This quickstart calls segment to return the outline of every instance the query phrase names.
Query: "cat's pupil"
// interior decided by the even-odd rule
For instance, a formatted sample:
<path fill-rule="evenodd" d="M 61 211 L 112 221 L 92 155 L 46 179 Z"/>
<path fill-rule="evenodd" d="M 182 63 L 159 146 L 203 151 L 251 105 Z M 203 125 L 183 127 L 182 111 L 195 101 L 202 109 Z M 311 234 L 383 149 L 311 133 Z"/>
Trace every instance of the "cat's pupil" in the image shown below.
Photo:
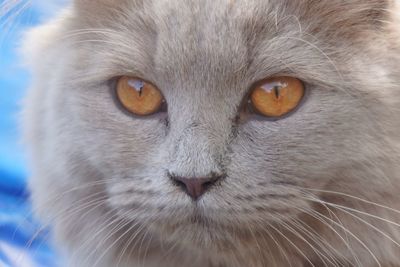
<path fill-rule="evenodd" d="M 280 92 L 281 87 L 279 86 L 275 86 L 274 85 L 273 90 L 277 99 L 279 98 Z"/>
<path fill-rule="evenodd" d="M 132 79 L 128 81 L 128 84 L 139 93 L 139 96 L 143 95 L 142 94 L 143 89 L 144 85 L 144 82 L 140 80 Z"/>

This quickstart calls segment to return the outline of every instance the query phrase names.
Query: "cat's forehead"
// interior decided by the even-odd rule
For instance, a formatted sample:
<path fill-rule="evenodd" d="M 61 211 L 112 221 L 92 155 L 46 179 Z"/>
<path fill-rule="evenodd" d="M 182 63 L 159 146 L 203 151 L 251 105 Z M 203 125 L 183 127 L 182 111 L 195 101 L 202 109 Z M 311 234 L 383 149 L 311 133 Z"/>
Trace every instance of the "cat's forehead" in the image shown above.
<path fill-rule="evenodd" d="M 204 48 L 211 47 L 215 50 L 220 46 L 227 48 L 226 42 L 232 47 L 242 41 L 246 42 L 246 45 L 254 47 L 258 41 L 274 37 L 278 34 L 287 36 L 297 32 L 302 39 L 306 33 L 317 39 L 326 40 L 337 43 L 356 38 L 366 30 L 376 30 L 388 16 L 389 1 L 378 0 L 354 0 L 350 1 L 332 0 L 323 0 L 319 1 L 303 0 L 296 1 L 286 0 L 260 0 L 248 1 L 226 0 L 204 0 L 200 1 L 190 0 L 153 0 L 149 1 L 129 0 L 120 0 L 116 1 L 104 0 L 91 1 L 85 0 L 75 0 L 75 6 L 78 12 L 78 18 L 86 28 L 111 28 L 129 36 L 130 31 L 135 38 L 151 41 L 145 38 L 153 38 L 153 42 L 167 40 L 178 50 L 190 49 L 191 47 Z"/>
<path fill-rule="evenodd" d="M 295 16 L 299 22 L 310 23 L 319 23 L 324 26 L 340 22 L 342 27 L 363 24 L 378 23 L 381 18 L 388 15 L 389 9 L 394 6 L 393 1 L 387 0 L 353 0 L 349 1 L 335 0 L 323 0 L 319 1 L 307 0 L 291 1 L 293 0 L 257 0 L 251 1 L 221 0 L 217 1 L 211 0 L 203 0 L 199 1 L 191 0 L 151 0 L 147 1 L 139 0 L 119 0 L 115 1 L 107 0 L 75 0 L 74 2 L 77 9 L 92 18 L 105 21 L 112 19 L 127 19 L 133 14 L 145 20 L 154 20 L 160 23 L 168 23 L 172 21 L 179 24 L 183 21 L 186 23 L 190 22 L 202 22 L 208 24 L 212 24 L 224 19 L 228 22 L 239 19 L 241 20 L 245 19 L 253 21 L 260 20 L 265 21 L 271 14 L 277 17 Z"/>
<path fill-rule="evenodd" d="M 337 68 L 333 67 L 334 55 L 343 65 L 349 55 L 340 51 L 349 51 L 349 46 L 365 45 L 365 38 L 354 41 L 364 30 L 375 31 L 386 14 L 388 1 L 362 0 L 347 1 L 333 0 L 310 1 L 306 0 L 293 1 L 263 0 L 246 1 L 224 0 L 217 1 L 213 0 L 154 0 L 150 1 L 128 0 L 111 1 L 107 0 L 90 1 L 76 0 L 79 21 L 83 22 L 77 27 L 107 29 L 106 34 L 102 34 L 98 37 L 112 39 L 101 43 L 103 52 L 101 56 L 105 62 L 117 62 L 127 68 L 138 66 L 139 75 L 152 80 L 157 80 L 161 77 L 171 80 L 182 80 L 183 84 L 194 77 L 196 81 L 212 81 L 215 86 L 217 80 L 247 69 L 253 70 L 246 75 L 257 80 L 269 75 L 289 71 L 305 79 L 309 76 L 318 81 L 334 81 Z M 206 77 L 199 79 L 198 73 Z M 336 51 L 329 51 L 334 46 Z M 354 52 L 361 50 L 355 47 Z M 151 73 L 157 77 L 149 77 Z"/>
<path fill-rule="evenodd" d="M 102 1 L 97 5 L 87 2 L 80 6 L 78 14 L 85 28 L 91 28 L 112 29 L 112 33 L 95 37 L 114 39 L 100 44 L 112 47 L 112 56 L 120 58 L 120 62 L 126 61 L 128 55 L 135 60 L 135 65 L 140 65 L 147 78 L 156 69 L 163 73 L 153 80 L 159 79 L 171 73 L 187 80 L 199 73 L 211 75 L 226 74 L 232 73 L 245 68 L 249 57 L 249 46 L 255 36 L 264 39 L 265 34 L 260 32 L 270 27 L 267 33 L 272 34 L 276 28 L 275 17 L 272 13 L 276 6 L 263 1 L 243 1 L 223 0 L 219 1 L 207 0 L 199 1 L 185 0 L 168 1 L 164 0 L 142 1 L 132 1 L 122 0 L 117 2 L 109 1 Z M 263 9 L 263 23 L 259 23 L 255 15 Z M 202 81 L 216 81 L 211 76 Z M 105 53 L 101 56 L 111 56 L 111 53 Z M 132 62 L 124 65 L 131 66 Z M 144 71 L 147 67 L 150 71 Z M 186 73 L 180 73 L 181 69 Z"/>

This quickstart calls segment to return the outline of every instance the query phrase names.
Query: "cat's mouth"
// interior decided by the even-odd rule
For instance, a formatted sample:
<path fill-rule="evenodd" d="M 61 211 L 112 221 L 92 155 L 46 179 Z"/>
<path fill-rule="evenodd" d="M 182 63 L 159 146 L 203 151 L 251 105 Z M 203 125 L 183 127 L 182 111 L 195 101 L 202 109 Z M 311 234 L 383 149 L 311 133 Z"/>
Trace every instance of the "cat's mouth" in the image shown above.
<path fill-rule="evenodd" d="M 221 252 L 230 246 L 234 247 L 237 243 L 238 237 L 243 243 L 253 238 L 251 230 L 248 230 L 252 227 L 243 227 L 243 225 L 239 223 L 223 223 L 218 219 L 208 215 L 201 211 L 195 211 L 189 216 L 178 222 L 177 220 L 165 221 L 161 224 L 157 223 L 153 229 L 169 242 L 177 243 L 177 242 L 184 246 L 188 245 L 196 247 L 201 250 L 205 249 L 207 251 L 210 249 L 214 249 Z"/>
<path fill-rule="evenodd" d="M 178 222 L 173 224 L 174 225 L 178 227 L 182 226 L 182 224 L 188 225 L 192 227 L 195 227 L 208 229 L 214 226 L 219 224 L 215 219 L 210 216 L 206 214 L 206 212 L 197 206 L 194 206 L 193 210 L 189 213 L 187 217 L 183 219 Z"/>
<path fill-rule="evenodd" d="M 193 212 L 191 216 L 189 217 L 189 221 L 191 224 L 200 226 L 209 227 L 211 223 L 215 225 L 217 223 L 210 217 L 205 215 L 203 211 L 202 211 L 196 207 Z"/>

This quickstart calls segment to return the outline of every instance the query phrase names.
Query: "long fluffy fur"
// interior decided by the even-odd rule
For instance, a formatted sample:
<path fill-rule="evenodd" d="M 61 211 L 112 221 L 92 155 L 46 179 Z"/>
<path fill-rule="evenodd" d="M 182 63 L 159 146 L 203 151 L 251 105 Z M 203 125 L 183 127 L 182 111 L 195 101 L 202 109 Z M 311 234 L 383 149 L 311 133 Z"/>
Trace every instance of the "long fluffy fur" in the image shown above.
<path fill-rule="evenodd" d="M 33 202 L 44 221 L 54 226 L 57 242 L 72 266 L 208 266 L 272 266 L 350 266 L 379 267 L 400 266 L 399 123 L 400 91 L 398 20 L 395 2 L 367 0 L 236 1 L 232 0 L 214 1 L 161 0 L 147 1 L 77 0 L 55 20 L 28 33 L 25 44 L 27 61 L 31 67 L 34 79 L 24 110 L 24 130 L 31 157 Z M 237 116 L 239 106 L 255 82 L 276 75 L 289 75 L 303 79 L 309 92 L 302 106 L 289 117 L 276 121 L 261 120 L 255 117 Z M 145 119 L 128 116 L 115 105 L 111 93 L 115 78 L 122 75 L 137 76 L 153 82 L 161 89 L 168 103 L 168 116 L 156 115 Z M 219 185 L 212 188 L 195 204 L 167 178 L 167 171 L 183 176 L 201 176 L 221 172 L 227 176 Z"/>

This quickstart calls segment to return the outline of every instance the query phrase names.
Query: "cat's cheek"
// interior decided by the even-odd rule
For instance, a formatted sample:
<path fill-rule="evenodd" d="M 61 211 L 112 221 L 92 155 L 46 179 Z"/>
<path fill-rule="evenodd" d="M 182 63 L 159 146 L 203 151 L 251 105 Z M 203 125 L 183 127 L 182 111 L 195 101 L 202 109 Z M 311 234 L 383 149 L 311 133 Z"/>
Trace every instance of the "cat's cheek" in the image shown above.
<path fill-rule="evenodd" d="M 351 138 L 351 130 L 340 119 L 342 107 L 338 104 L 329 104 L 328 99 L 338 99 L 337 103 L 343 104 L 340 97 L 336 95 L 334 91 L 323 90 L 319 88 L 311 88 L 306 100 L 301 107 L 289 116 L 275 121 L 260 118 L 256 119 L 249 119 L 239 127 L 236 141 L 232 145 L 232 152 L 231 161 L 236 166 L 231 170 L 233 176 L 242 176 L 236 180 L 242 183 L 236 187 L 241 187 L 259 185 L 258 187 L 266 186 L 266 190 L 278 183 L 283 184 L 321 188 L 334 178 L 331 168 L 332 165 L 341 163 L 345 155 L 339 153 L 344 141 L 336 137 L 336 131 L 323 125 L 335 124 L 342 127 L 342 132 L 348 132 Z M 332 136 L 327 143 L 326 136 Z M 237 174 L 239 169 L 241 173 Z M 255 159 L 250 161 L 247 159 Z"/>
<path fill-rule="evenodd" d="M 107 88 L 100 87 L 95 90 L 85 90 L 75 91 L 67 97 L 71 108 L 67 111 L 70 118 L 68 122 L 69 126 L 69 131 L 80 137 L 75 139 L 71 148 L 79 151 L 91 157 L 95 156 L 94 162 L 108 173 L 110 170 L 134 168 L 136 166 L 151 161 L 153 152 L 164 142 L 167 129 L 165 122 L 165 118 L 160 115 L 147 118 L 136 118 L 123 113 L 116 107 L 114 102 L 108 93 Z"/>

